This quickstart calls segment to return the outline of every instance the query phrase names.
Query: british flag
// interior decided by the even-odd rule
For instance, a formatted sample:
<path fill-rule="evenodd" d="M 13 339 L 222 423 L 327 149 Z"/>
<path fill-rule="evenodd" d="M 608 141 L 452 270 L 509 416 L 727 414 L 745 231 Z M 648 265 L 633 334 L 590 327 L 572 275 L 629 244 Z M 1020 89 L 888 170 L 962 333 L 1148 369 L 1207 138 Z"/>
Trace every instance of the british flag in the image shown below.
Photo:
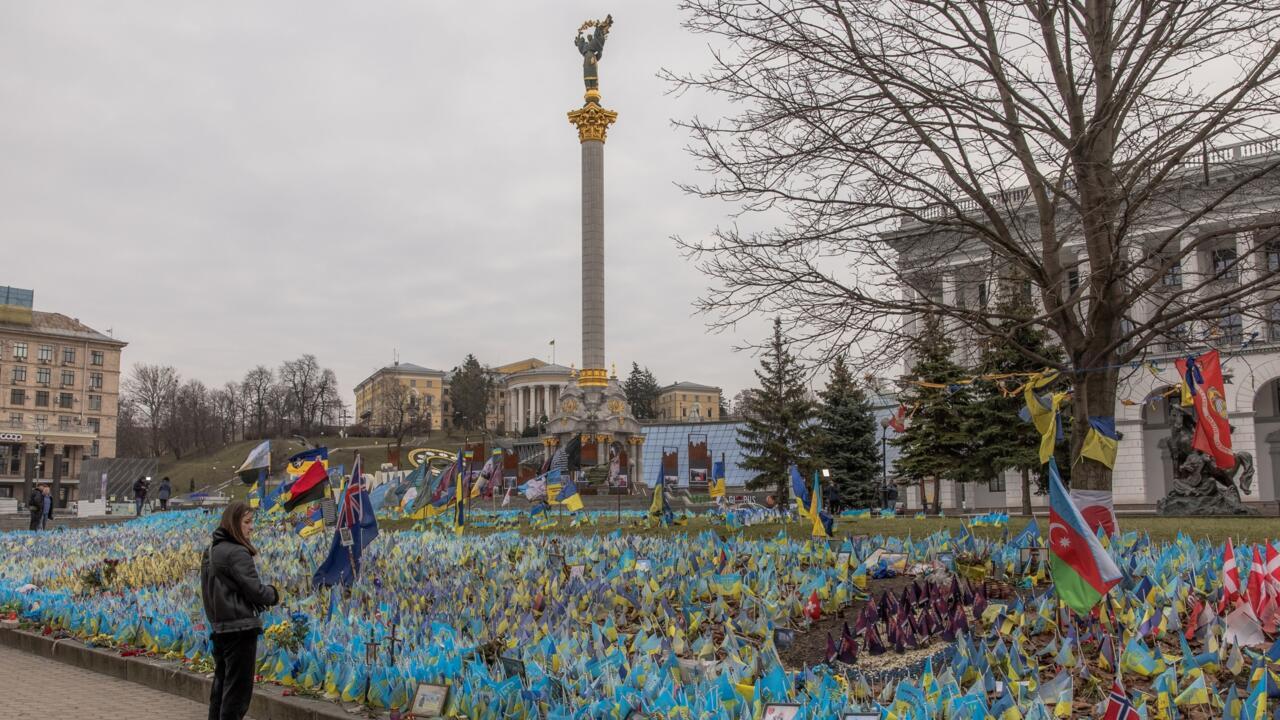
<path fill-rule="evenodd" d="M 363 516 L 361 496 L 364 490 L 362 474 L 361 461 L 357 454 L 354 464 L 351 478 L 344 491 L 338 519 L 338 528 L 359 528 Z"/>
<path fill-rule="evenodd" d="M 1119 674 L 1118 672 L 1110 693 L 1103 720 L 1138 720 L 1142 717 L 1129 699 L 1122 684 Z"/>

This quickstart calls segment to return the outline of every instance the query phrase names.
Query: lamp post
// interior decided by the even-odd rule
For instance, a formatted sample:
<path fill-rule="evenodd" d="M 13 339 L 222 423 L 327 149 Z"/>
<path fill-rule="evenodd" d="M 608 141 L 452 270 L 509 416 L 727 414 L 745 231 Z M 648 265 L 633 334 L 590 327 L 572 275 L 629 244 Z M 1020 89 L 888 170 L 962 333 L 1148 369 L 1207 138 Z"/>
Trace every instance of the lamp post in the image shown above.
<path fill-rule="evenodd" d="M 887 459 L 886 449 L 887 435 L 887 431 L 891 424 L 890 419 L 886 417 L 880 419 L 879 423 L 882 428 L 881 448 L 882 464 L 881 507 L 885 507 L 888 500 Z"/>

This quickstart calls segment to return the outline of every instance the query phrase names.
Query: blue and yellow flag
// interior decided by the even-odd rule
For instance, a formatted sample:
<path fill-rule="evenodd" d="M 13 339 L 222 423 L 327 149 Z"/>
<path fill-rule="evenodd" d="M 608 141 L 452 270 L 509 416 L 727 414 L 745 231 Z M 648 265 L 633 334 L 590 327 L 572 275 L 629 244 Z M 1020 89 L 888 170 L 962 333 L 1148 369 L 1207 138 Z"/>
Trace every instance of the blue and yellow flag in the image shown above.
<path fill-rule="evenodd" d="M 1115 416 L 1090 416 L 1088 420 L 1090 427 L 1086 435 L 1080 456 L 1090 458 L 1110 468 L 1114 468 L 1118 449 L 1118 438 L 1115 427 Z"/>
<path fill-rule="evenodd" d="M 712 481 L 709 487 L 709 494 L 712 500 L 716 500 L 725 496 L 726 492 L 725 462 L 722 460 L 713 463 L 712 476 Z"/>
<path fill-rule="evenodd" d="M 584 506 L 575 484 L 571 478 L 566 478 L 559 492 L 556 497 L 556 500 L 567 507 L 569 511 L 574 512 L 582 510 Z"/>

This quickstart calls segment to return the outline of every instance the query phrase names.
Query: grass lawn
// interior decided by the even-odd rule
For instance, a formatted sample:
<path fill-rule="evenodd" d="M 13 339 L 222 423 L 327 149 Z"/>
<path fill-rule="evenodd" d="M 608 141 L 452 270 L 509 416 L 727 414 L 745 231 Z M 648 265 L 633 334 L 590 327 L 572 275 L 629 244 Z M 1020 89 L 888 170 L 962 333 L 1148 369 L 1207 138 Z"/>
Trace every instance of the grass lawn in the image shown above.
<path fill-rule="evenodd" d="M 170 476 L 176 494 L 187 494 L 192 480 L 197 490 L 215 488 L 233 477 L 235 471 L 244 461 L 251 450 L 262 441 L 255 440 L 233 443 L 209 454 L 187 456 L 180 460 L 167 456 L 160 459 L 159 476 Z M 357 449 L 362 454 L 366 472 L 377 470 L 389 457 L 388 443 L 395 443 L 387 438 L 318 436 L 309 438 L 314 444 L 322 444 L 330 449 L 330 464 L 342 464 L 349 472 Z M 289 456 L 302 450 L 302 445 L 294 438 L 277 438 L 272 441 L 272 469 L 276 474 Z M 463 443 L 462 439 L 435 435 L 430 440 L 405 439 L 404 451 L 425 447 L 454 451 Z M 242 483 L 234 482 L 221 491 L 234 497 L 243 497 L 246 488 Z"/>
<path fill-rule="evenodd" d="M 1121 530 L 1147 532 L 1154 542 L 1171 541 L 1180 530 L 1197 539 L 1207 537 L 1215 543 L 1223 542 L 1229 535 L 1236 544 L 1247 542 L 1260 542 L 1280 536 L 1280 522 L 1275 518 L 1198 518 L 1120 517 Z M 921 537 L 945 528 L 955 533 L 961 529 L 962 521 L 957 518 L 931 518 L 920 520 L 909 518 L 838 521 L 835 537 L 859 535 L 888 535 Z M 549 532 L 570 537 L 610 533 L 619 527 L 611 514 L 602 515 L 599 524 L 569 528 L 570 517 L 566 514 L 559 519 L 558 527 L 543 530 L 524 525 L 517 528 L 470 528 L 464 534 L 484 535 L 518 528 L 520 534 L 531 535 Z M 722 536 L 733 534 L 724 526 L 700 517 L 692 519 L 685 525 L 665 528 L 640 525 L 624 516 L 622 523 L 623 532 L 645 536 L 669 536 L 684 533 L 693 535 L 712 529 Z M 784 528 L 790 537 L 797 539 L 809 537 L 808 523 L 793 523 L 786 525 L 776 523 L 756 525 L 738 530 L 740 536 L 747 539 L 764 539 L 774 537 Z M 415 521 L 397 520 L 380 522 L 382 527 L 390 529 L 410 529 Z M 993 528 L 973 528 L 975 535 L 993 538 L 1001 536 L 1004 530 Z M 1012 516 L 1009 525 L 1009 534 L 1015 534 L 1026 526 L 1027 519 Z M 1041 532 L 1048 531 L 1044 518 L 1039 518 Z"/>

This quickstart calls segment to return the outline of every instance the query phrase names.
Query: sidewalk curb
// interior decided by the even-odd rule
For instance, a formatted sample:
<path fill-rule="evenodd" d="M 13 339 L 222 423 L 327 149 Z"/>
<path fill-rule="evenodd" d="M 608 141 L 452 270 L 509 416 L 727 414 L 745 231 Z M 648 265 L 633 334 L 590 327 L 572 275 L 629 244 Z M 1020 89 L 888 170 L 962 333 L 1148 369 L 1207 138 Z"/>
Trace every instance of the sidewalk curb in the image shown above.
<path fill-rule="evenodd" d="M 87 670 L 139 684 L 207 705 L 212 679 L 186 670 L 172 662 L 157 660 L 143 656 L 123 657 L 112 651 L 88 647 L 76 640 L 68 638 L 56 640 L 32 632 L 5 628 L 0 630 L 0 645 L 50 659 Z M 257 720 L 348 720 L 359 715 L 348 712 L 340 706 L 328 702 L 282 695 L 283 687 L 256 685 L 248 714 Z"/>

